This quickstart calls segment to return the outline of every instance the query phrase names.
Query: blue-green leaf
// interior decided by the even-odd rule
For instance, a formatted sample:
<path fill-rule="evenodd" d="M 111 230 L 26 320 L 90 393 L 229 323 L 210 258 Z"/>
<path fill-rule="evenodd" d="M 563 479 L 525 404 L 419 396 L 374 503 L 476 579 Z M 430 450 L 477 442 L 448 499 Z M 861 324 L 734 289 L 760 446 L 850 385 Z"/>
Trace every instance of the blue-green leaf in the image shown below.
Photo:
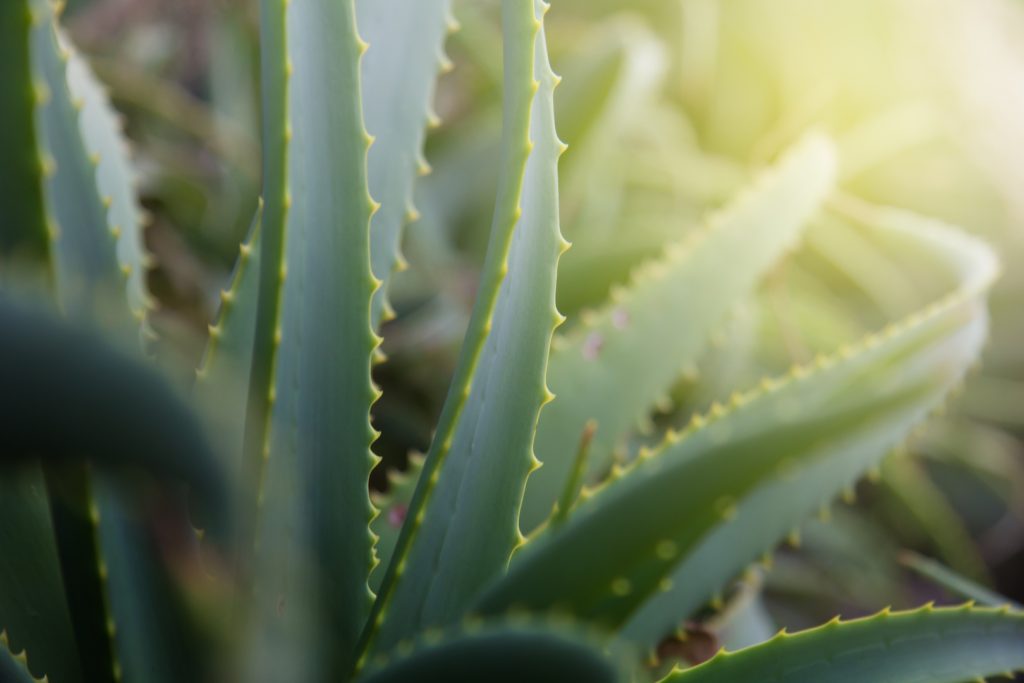
<path fill-rule="evenodd" d="M 378 394 L 370 379 L 371 358 L 379 342 L 370 325 L 371 298 L 378 284 L 370 270 L 369 224 L 375 205 L 368 194 L 366 164 L 369 136 L 364 130 L 360 94 L 360 59 L 366 47 L 356 32 L 354 0 L 295 0 L 282 9 L 280 1 L 264 3 L 264 73 L 281 79 L 265 95 L 265 112 L 265 202 L 260 237 L 262 243 L 260 305 L 257 320 L 250 395 L 266 407 L 266 414 L 249 409 L 246 456 L 261 475 L 256 478 L 258 512 L 255 561 L 252 658 L 247 674 L 251 680 L 279 680 L 284 676 L 307 680 L 337 679 L 351 671 L 353 650 L 373 598 L 367 584 L 372 561 L 372 538 L 368 526 L 374 511 L 369 499 L 368 478 L 375 461 L 369 447 L 376 435 L 369 422 L 369 411 Z"/>
<path fill-rule="evenodd" d="M 588 481 L 607 469 L 617 446 L 666 394 L 686 366 L 693 364 L 729 311 L 749 294 L 764 275 L 797 240 L 806 221 L 812 216 L 832 188 L 836 162 L 832 143 L 816 134 L 804 140 L 689 241 L 673 246 L 665 257 L 643 266 L 631 285 L 617 294 L 607 306 L 561 339 L 552 350 L 549 381 L 557 399 L 541 416 L 537 437 L 537 453 L 544 466 L 529 479 L 523 514 L 523 530 L 533 530 L 547 517 L 570 472 L 576 444 L 588 420 L 598 423 L 588 463 Z"/>
<path fill-rule="evenodd" d="M 401 241 L 403 227 L 417 218 L 417 212 L 413 204 L 413 186 L 416 177 L 430 169 L 422 157 L 425 127 L 437 124 L 431 101 L 437 74 L 451 66 L 443 52 L 443 43 L 452 23 L 450 0 L 359 0 L 357 4 L 357 19 L 360 33 L 370 46 L 362 61 L 363 105 L 367 129 L 375 139 L 368 156 L 368 178 L 370 193 L 381 206 L 371 220 L 371 252 L 373 272 L 383 282 L 373 299 L 372 320 L 375 327 L 392 314 L 387 301 L 387 286 L 395 270 L 402 268 Z"/>
<path fill-rule="evenodd" d="M 936 683 L 955 683 L 1024 669 L 1024 614 L 1006 609 L 976 608 L 969 604 L 958 608 L 935 608 L 928 606 L 914 611 L 890 613 L 887 609 L 872 617 L 848 621 L 835 620 L 817 628 L 791 635 L 783 632 L 765 643 L 731 653 L 723 652 L 699 666 L 672 674 L 665 679 L 665 683 L 801 683 L 858 683 L 869 681 Z"/>
<path fill-rule="evenodd" d="M 431 487 L 430 498 L 420 515 L 406 523 L 416 532 L 403 564 L 375 643 L 376 652 L 386 652 L 399 640 L 425 627 L 449 624 L 460 616 L 485 583 L 502 572 L 519 541 L 518 512 L 526 478 L 533 467 L 532 442 L 538 413 L 549 398 L 544 379 L 552 332 L 561 319 L 555 308 L 555 280 L 558 257 L 567 246 L 559 233 L 557 163 L 563 147 L 555 132 L 553 94 L 557 79 L 549 65 L 544 34 L 541 29 L 531 40 L 533 78 L 540 84 L 531 106 L 529 137 L 532 149 L 525 167 L 521 202 L 504 277 L 470 386 L 465 406 L 450 437 L 444 462 L 433 473 L 437 481 L 420 480 Z M 547 6 L 537 3 L 538 22 Z"/>

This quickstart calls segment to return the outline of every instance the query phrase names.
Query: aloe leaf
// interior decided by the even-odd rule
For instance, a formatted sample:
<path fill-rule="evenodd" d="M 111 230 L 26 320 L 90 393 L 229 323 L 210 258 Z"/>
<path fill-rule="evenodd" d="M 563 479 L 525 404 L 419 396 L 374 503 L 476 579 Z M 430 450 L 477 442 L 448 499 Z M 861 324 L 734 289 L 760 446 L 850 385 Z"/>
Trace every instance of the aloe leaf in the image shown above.
<path fill-rule="evenodd" d="M 67 66 L 67 79 L 72 100 L 81 104 L 79 123 L 83 142 L 91 158 L 96 161 L 96 185 L 101 200 L 107 207 L 106 221 L 116 240 L 117 260 L 127 279 L 127 299 L 133 315 L 140 320 L 152 306 L 146 286 L 146 273 L 149 256 L 144 247 L 142 230 L 143 218 L 136 194 L 136 179 L 123 135 L 120 117 L 112 108 L 108 95 L 91 70 L 83 57 L 70 49 L 70 45 L 64 36 L 59 35 L 63 48 L 70 51 Z"/>
<path fill-rule="evenodd" d="M 38 676 L 48 675 L 52 680 L 73 683 L 82 679 L 76 643 L 64 591 L 49 512 L 45 483 L 39 468 L 37 464 L 17 472 L 4 469 L 0 478 L 0 548 L 0 630 L 6 630 L 12 647 L 17 650 L 32 650 L 31 671 Z"/>
<path fill-rule="evenodd" d="M 0 81 L 5 85 L 0 91 L 0 110 L 3 114 L 0 129 L 0 149 L 4 150 L 4 161 L 0 166 L 0 202 L 5 208 L 5 217 L 0 233 L 0 255 L 18 257 L 24 256 L 45 261 L 49 251 L 49 240 L 42 194 L 43 165 L 38 132 L 35 119 L 38 95 L 30 64 L 30 27 L 39 18 L 33 16 L 33 0 L 6 1 L 0 8 Z"/>
<path fill-rule="evenodd" d="M 379 512 L 370 525 L 371 530 L 376 537 L 375 552 L 378 560 L 371 575 L 370 586 L 372 590 L 377 591 L 383 577 L 384 569 L 388 566 L 401 529 L 407 517 L 408 509 L 421 475 L 424 461 L 424 456 L 416 454 L 410 454 L 407 471 L 401 472 L 388 472 L 389 484 L 387 493 L 377 497 L 373 501 Z"/>
<path fill-rule="evenodd" d="M 123 675 L 131 679 L 173 680 L 197 654 L 172 634 L 161 629 L 157 637 L 143 637 L 156 622 L 148 618 L 151 612 L 169 616 L 177 631 L 188 631 L 194 626 L 177 619 L 170 606 L 175 598 L 167 588 L 173 584 L 151 538 L 134 537 L 141 541 L 110 554 L 112 546 L 131 540 L 123 534 L 125 522 L 138 512 L 126 509 L 127 501 L 113 494 L 115 485 L 107 472 L 95 471 L 81 461 L 57 468 L 51 460 L 44 464 L 54 532 L 69 604 L 88 608 L 71 611 L 84 675 L 89 680 L 113 680 Z M 46 155 L 44 193 L 49 218 L 52 268 L 58 303 L 69 317 L 111 331 L 115 341 L 136 337 L 141 310 L 133 310 L 126 289 L 132 269 L 118 262 L 118 233 L 107 221 L 115 199 L 100 195 L 99 168 L 102 159 L 90 150 L 82 134 L 86 100 L 73 96 L 68 83 L 71 46 L 59 39 L 56 19 L 49 2 L 39 1 L 32 6 L 37 15 L 32 34 L 32 57 L 41 99 L 37 121 Z M 107 375 L 80 376 L 91 370 L 75 367 L 76 376 L 87 382 L 59 390 L 83 393 L 110 385 L 115 404 L 119 398 L 127 411 L 119 416 L 105 412 L 94 426 L 137 415 L 152 423 L 172 428 L 179 416 L 188 412 L 158 388 L 159 379 L 128 369 L 112 383 Z M 199 431 L 186 429 L 164 445 L 156 444 L 153 452 L 111 452 L 111 443 L 85 442 L 94 458 L 110 461 L 149 458 L 152 466 L 171 456 L 181 456 L 172 446 L 195 438 Z M 145 426 L 129 422 L 110 426 L 107 432 L 124 436 L 121 446 L 150 446 L 136 430 Z M 120 356 L 89 348 L 102 362 L 95 368 L 115 373 L 132 366 Z M 215 538 L 224 539 L 226 516 L 209 507 L 204 520 Z M 158 418 L 145 412 L 164 400 L 165 406 L 178 405 L 180 410 Z M 205 503 L 224 503 L 222 485 L 212 497 L 207 489 L 196 491 Z M 89 407 L 80 414 L 96 415 L 104 407 L 91 396 L 78 396 Z M 213 467 L 213 461 L 202 462 L 208 451 L 191 445 L 186 451 L 205 466 Z M 155 398 L 140 401 L 131 391 L 156 388 Z M 89 429 L 80 425 L 67 433 L 88 436 Z M 195 462 L 171 462 L 172 468 L 195 466 Z M 46 348 L 60 343 L 60 337 L 48 338 Z M 183 528 L 188 527 L 183 514 L 174 520 Z M 59 456 L 62 445 L 58 438 L 52 445 Z M 205 481 L 200 477 L 191 482 L 201 488 Z M 118 632 L 113 648 L 106 645 Z M 132 605 L 145 605 L 145 609 L 128 609 Z M 48 435 L 51 422 L 40 430 Z M 63 364 L 76 356 L 68 353 Z"/>
<path fill-rule="evenodd" d="M 7 332 L 0 341 L 0 410 L 12 421 L 5 433 L 4 463 L 34 469 L 37 459 L 43 462 L 52 526 L 38 517 L 36 523 L 53 537 L 65 588 L 32 608 L 57 627 L 49 637 L 60 643 L 63 618 L 53 600 L 66 593 L 85 680 L 115 680 L 122 669 L 133 677 L 148 671 L 147 681 L 175 675 L 189 659 L 189 651 L 175 648 L 171 628 L 182 630 L 166 610 L 171 591 L 165 571 L 156 560 L 158 553 L 148 532 L 125 540 L 123 529 L 129 517 L 123 500 L 108 474 L 138 467 L 188 483 L 202 505 L 203 519 L 213 539 L 227 538 L 226 487 L 196 419 L 154 371 L 123 353 L 111 349 L 90 334 L 5 302 L 0 308 L 0 323 Z M 18 576 L 32 590 L 53 589 L 43 570 Z M 49 648 L 40 648 L 44 666 L 50 664 Z M 124 630 L 115 645 L 112 641 L 117 626 Z M 41 557 L 37 548 L 29 557 Z M 93 472 L 93 465 L 107 472 Z M 38 542 L 47 543 L 48 534 Z"/>
<path fill-rule="evenodd" d="M 215 439 L 227 471 L 236 479 L 241 476 L 246 418 L 246 400 L 249 390 L 249 371 L 252 366 L 254 337 L 259 306 L 260 244 L 259 238 L 262 209 L 254 217 L 246 241 L 241 244 L 230 286 L 220 294 L 221 303 L 215 323 L 211 326 L 207 346 L 201 365 L 196 374 L 195 393 L 208 417 L 210 438 Z"/>
<path fill-rule="evenodd" d="M 407 642 L 392 656 L 375 658 L 365 675 L 358 679 L 362 683 L 403 683 L 407 681 L 452 681 L 475 680 L 482 675 L 496 683 L 518 683 L 522 681 L 541 683 L 560 683 L 564 681 L 615 682 L 627 680 L 619 665 L 596 643 L 568 629 L 540 623 L 469 623 L 456 633 L 450 634 L 439 631 L 429 631 L 414 642 Z"/>
<path fill-rule="evenodd" d="M 29 670 L 26 651 L 15 652 L 11 649 L 6 631 L 0 631 L 0 679 L 6 683 L 40 683 L 43 679 L 34 678 Z"/>
<path fill-rule="evenodd" d="M 47 673 L 71 683 L 82 679 L 73 631 L 60 573 L 42 473 L 38 466 L 30 466 L 19 472 L 5 471 L 0 479 L 0 517 L 5 521 L 0 530 L 0 631 L 7 631 L 17 650 L 33 649 L 35 674 Z M 42 190 L 44 162 L 38 112 L 44 93 L 32 63 L 33 42 L 38 25 L 48 17 L 32 0 L 5 2 L 0 9 L 0 83 L 0 110 L 4 124 L 0 128 L 0 148 L 4 149 L 4 162 L 0 167 L 0 199 L 7 216 L 0 228 L 3 286 L 8 287 L 20 260 L 48 261 L 50 237 Z M 0 678 L 5 674 L 16 680 L 17 671 L 0 663 Z M 0 657 L 5 657 L 7 643 L 5 635 Z"/>
<path fill-rule="evenodd" d="M 671 387 L 684 367 L 694 362 L 730 309 L 753 289 L 764 273 L 795 243 L 803 227 L 832 187 L 836 163 L 833 147 L 827 139 L 816 135 L 807 138 L 718 216 L 690 242 L 675 245 L 664 258 L 647 265 L 611 303 L 553 347 L 548 382 L 558 398 L 541 416 L 537 437 L 537 453 L 544 466 L 529 479 L 523 514 L 523 530 L 534 529 L 547 517 L 570 472 L 575 445 L 588 420 L 598 423 L 588 462 L 588 480 L 607 468 L 616 448 L 635 425 L 646 416 Z"/>
<path fill-rule="evenodd" d="M 289 3 L 281 15 L 272 7 L 264 23 L 284 22 L 270 30 L 265 58 L 268 71 L 284 69 L 285 81 L 275 93 L 284 99 L 267 112 L 268 138 L 280 133 L 284 160 L 280 187 L 268 173 L 261 234 L 263 284 L 281 282 L 280 291 L 261 288 L 253 368 L 268 359 L 260 356 L 265 314 L 276 306 L 265 305 L 266 297 L 280 297 L 271 333 L 273 383 L 263 389 L 268 410 L 265 439 L 253 456 L 266 462 L 258 488 L 259 519 L 256 536 L 254 624 L 257 656 L 250 662 L 252 679 L 280 679 L 275 667 L 295 664 L 299 679 L 337 678 L 351 672 L 353 650 L 373 598 L 367 584 L 372 561 L 372 537 L 367 527 L 374 511 L 369 499 L 368 478 L 375 461 L 369 446 L 377 436 L 369 421 L 369 410 L 379 393 L 370 380 L 371 358 L 379 342 L 370 325 L 370 300 L 378 284 L 370 270 L 369 224 L 375 205 L 367 191 L 366 156 L 370 139 L 364 129 L 360 99 L 360 58 L 366 47 L 356 32 L 354 1 L 306 0 Z M 254 373 L 249 393 L 261 390 Z"/>
<path fill-rule="evenodd" d="M 117 236 L 107 222 L 107 205 L 98 191 L 98 166 L 101 160 L 87 148 L 81 134 L 80 122 L 85 102 L 74 97 L 68 86 L 68 65 L 71 58 L 71 47 L 59 40 L 55 18 L 48 2 L 38 0 L 33 4 L 37 16 L 32 35 L 32 54 L 43 102 L 38 112 L 38 122 L 43 148 L 46 154 L 44 192 L 49 218 L 53 271 L 57 286 L 57 297 L 63 310 L 74 318 L 91 320 L 108 329 L 127 330 L 131 317 L 124 294 L 126 275 L 117 261 L 116 248 Z"/>
<path fill-rule="evenodd" d="M 901 212 L 881 209 L 869 212 L 880 232 L 909 255 L 930 257 L 936 276 L 949 282 L 949 292 L 902 321 L 808 367 L 798 367 L 782 382 L 769 381 L 750 394 L 735 396 L 732 408 L 713 407 L 708 416 L 697 416 L 682 436 L 671 432 L 660 449 L 643 454 L 633 466 L 579 504 L 566 523 L 538 534 L 513 561 L 507 575 L 495 582 L 476 607 L 486 615 L 517 605 L 533 608 L 557 605 L 579 618 L 600 620 L 610 627 L 621 627 L 626 637 L 650 647 L 721 588 L 724 583 L 870 468 L 948 394 L 978 355 L 988 324 L 983 297 L 996 273 L 995 257 L 987 247 L 951 228 Z"/>
<path fill-rule="evenodd" d="M 426 126 L 436 124 L 436 117 L 431 108 L 436 75 L 451 66 L 443 52 L 443 44 L 452 24 L 450 0 L 358 0 L 356 6 L 359 31 L 370 47 L 362 60 L 363 104 L 367 130 L 376 139 L 368 155 L 368 178 L 370 193 L 381 205 L 371 222 L 371 255 L 373 272 L 383 282 L 373 298 L 372 321 L 375 329 L 382 320 L 392 316 L 387 300 L 387 286 L 395 269 L 402 269 L 401 241 L 402 229 L 419 215 L 413 204 L 413 188 L 416 177 L 430 169 L 422 157 Z"/>
<path fill-rule="evenodd" d="M 163 379 L 153 369 L 102 342 L 96 335 L 6 300 L 0 304 L 0 326 L 6 331 L 0 338 L 0 411 L 8 421 L 0 461 L 3 465 L 30 466 L 38 459 L 53 465 L 86 461 L 107 469 L 143 468 L 159 475 L 190 484 L 205 511 L 204 520 L 213 536 L 223 539 L 227 535 L 226 483 L 196 418 Z"/>
<path fill-rule="evenodd" d="M 408 520 L 401 531 L 360 644 L 360 657 L 364 656 L 389 612 L 399 579 L 404 575 L 412 545 L 424 520 L 443 466 L 454 445 L 458 426 L 467 407 L 473 405 L 468 399 L 490 335 L 498 298 L 509 269 L 509 254 L 516 226 L 522 214 L 520 203 L 527 160 L 530 155 L 531 105 L 538 87 L 534 70 L 535 41 L 540 27 L 532 0 L 502 0 L 502 15 L 505 85 L 503 95 L 503 124 L 500 179 L 487 252 L 476 299 L 454 376 L 424 466 L 424 472 L 410 505 Z M 402 611 L 418 611 L 422 597 L 406 592 Z M 423 542 L 419 551 L 427 559 L 438 550 Z M 509 542 L 501 532 L 497 545 L 488 545 L 491 552 Z M 477 570 L 493 571 L 493 555 Z M 394 630 L 407 629 L 393 616 L 389 616 Z M 434 506 L 432 526 L 438 524 L 440 509 Z M 428 567 L 417 567 L 416 572 L 431 572 Z M 430 578 L 428 573 L 418 575 L 418 581 Z"/>
<path fill-rule="evenodd" d="M 919 530 L 925 541 L 932 544 L 952 568 L 976 581 L 991 580 L 985 563 L 963 519 L 921 465 L 910 458 L 893 458 L 883 463 L 882 478 L 884 489 L 908 527 Z"/>
<path fill-rule="evenodd" d="M 553 328 L 562 321 L 554 305 L 557 260 L 567 246 L 561 236 L 558 221 L 558 160 L 562 147 L 554 126 L 553 94 L 557 79 L 549 66 L 543 28 L 530 45 L 536 50 L 532 68 L 540 86 L 532 102 L 530 136 L 532 150 L 525 168 L 522 192 L 522 211 L 517 221 L 508 259 L 508 272 L 502 283 L 485 341 L 472 380 L 466 405 L 450 438 L 450 448 L 442 465 L 433 473 L 439 476 L 421 516 L 413 520 L 416 536 L 405 559 L 403 573 L 392 595 L 376 646 L 383 653 L 412 631 L 428 626 L 446 625 L 460 616 L 483 585 L 503 570 L 519 541 L 518 512 L 526 479 L 535 464 L 531 446 L 538 413 L 550 397 L 544 379 Z M 539 3 L 536 10 L 542 15 L 547 6 Z"/>
<path fill-rule="evenodd" d="M 819 683 L 850 683 L 864 681 L 917 681 L 923 683 L 952 683 L 1024 669 L 1024 613 L 1007 609 L 977 608 L 969 604 L 962 607 L 936 608 L 930 606 L 907 612 L 883 611 L 875 616 L 849 621 L 834 620 L 817 628 L 790 635 L 783 631 L 770 641 L 732 653 L 722 652 L 702 665 L 670 675 L 663 681 L 673 683 L 741 682 L 746 683 L 794 683 L 808 681 Z"/>
<path fill-rule="evenodd" d="M 906 550 L 900 557 L 900 563 L 907 567 L 931 582 L 962 598 L 974 601 L 978 604 L 993 607 L 1009 605 L 1014 609 L 1024 611 L 1023 606 L 957 573 L 951 569 L 936 561 Z"/>

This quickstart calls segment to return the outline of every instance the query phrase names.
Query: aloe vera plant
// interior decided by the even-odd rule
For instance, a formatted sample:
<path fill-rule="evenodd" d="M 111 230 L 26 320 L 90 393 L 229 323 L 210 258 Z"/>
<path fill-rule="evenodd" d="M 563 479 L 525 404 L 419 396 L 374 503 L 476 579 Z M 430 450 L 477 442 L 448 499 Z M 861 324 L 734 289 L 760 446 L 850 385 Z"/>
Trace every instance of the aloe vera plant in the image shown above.
<path fill-rule="evenodd" d="M 733 580 L 879 465 L 964 379 L 987 335 L 986 297 L 998 267 L 986 244 L 936 220 L 847 198 L 835 189 L 840 152 L 825 134 L 810 132 L 766 168 L 696 232 L 649 259 L 602 306 L 557 332 L 556 273 L 567 244 L 560 229 L 558 161 L 565 150 L 554 125 L 556 76 L 549 61 L 543 0 L 501 0 L 503 85 L 498 187 L 486 256 L 463 345 L 430 448 L 383 497 L 370 498 L 376 432 L 370 420 L 383 322 L 392 316 L 386 286 L 401 263 L 401 230 L 416 218 L 412 187 L 427 167 L 422 148 L 436 75 L 449 67 L 442 44 L 456 24 L 446 0 L 263 0 L 261 7 L 263 194 L 197 373 L 192 409 L 145 359 L 150 301 L 131 166 L 108 98 L 58 27 L 59 14 L 48 0 L 11 0 L 0 7 L 2 180 L 0 406 L 5 423 L 0 463 L 0 679 L 14 681 L 341 680 L 836 681 L 960 681 L 1024 668 L 1024 614 L 1014 607 L 932 607 L 828 624 L 690 665 L 662 656 L 659 645 L 704 607 L 719 605 Z M 883 328 L 735 394 L 634 452 L 630 447 L 679 377 L 695 368 L 730 315 L 820 215 L 845 221 L 930 279 Z M 150 494 L 167 506 L 155 515 Z"/>

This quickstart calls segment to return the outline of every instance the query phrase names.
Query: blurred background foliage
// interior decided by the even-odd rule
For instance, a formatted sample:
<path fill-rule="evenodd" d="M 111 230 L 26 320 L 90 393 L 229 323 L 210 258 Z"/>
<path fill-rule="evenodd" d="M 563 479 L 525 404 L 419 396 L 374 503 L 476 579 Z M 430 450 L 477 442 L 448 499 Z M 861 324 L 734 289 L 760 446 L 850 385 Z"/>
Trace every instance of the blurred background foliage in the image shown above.
<path fill-rule="evenodd" d="M 842 152 L 840 212 L 822 211 L 799 246 L 763 283 L 757 295 L 737 309 L 698 367 L 682 368 L 671 399 L 637 431 L 622 458 L 732 391 L 849 342 L 907 312 L 932 284 L 909 262 L 896 262 L 851 218 L 862 201 L 909 208 L 962 226 L 996 245 L 1004 273 L 992 299 L 993 330 L 984 363 L 955 402 L 911 441 L 912 458 L 890 459 L 882 483 L 863 485 L 829 522 L 808 527 L 799 548 L 781 552 L 771 572 L 749 576 L 737 586 L 722 618 L 725 641 L 733 647 L 760 639 L 771 625 L 808 626 L 840 612 L 850 615 L 942 597 L 942 590 L 900 564 L 901 550 L 914 549 L 1020 601 L 1024 595 L 1024 276 L 1019 267 L 1024 241 L 1024 4 L 1006 0 L 554 0 L 547 31 L 554 65 L 565 81 L 557 93 L 558 128 L 570 147 L 561 164 L 563 230 L 575 246 L 560 262 L 559 307 L 573 325 L 639 265 L 685 235 L 808 128 L 820 127 L 837 138 Z M 161 306 L 153 318 L 160 360 L 186 383 L 204 345 L 206 330 L 255 207 L 259 172 L 257 11 L 252 0 L 71 0 L 69 27 L 124 114 L 149 218 L 145 240 L 156 258 L 149 283 Z M 494 0 L 460 0 L 454 10 L 463 28 L 448 41 L 455 68 L 442 78 L 426 156 L 433 170 L 417 187 L 420 220 L 409 229 L 404 250 L 410 265 L 391 290 L 397 316 L 383 330 L 388 361 L 375 369 L 385 397 L 374 408 L 384 462 L 373 485 L 386 488 L 385 468 L 403 468 L 409 451 L 426 448 L 468 316 L 496 184 L 500 117 L 500 29 Z"/>

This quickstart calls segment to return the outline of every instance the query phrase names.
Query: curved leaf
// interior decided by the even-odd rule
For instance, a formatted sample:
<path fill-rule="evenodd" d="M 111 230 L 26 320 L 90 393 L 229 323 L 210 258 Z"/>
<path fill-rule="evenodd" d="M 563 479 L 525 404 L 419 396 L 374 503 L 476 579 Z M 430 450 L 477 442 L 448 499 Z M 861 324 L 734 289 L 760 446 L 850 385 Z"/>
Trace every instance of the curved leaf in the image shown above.
<path fill-rule="evenodd" d="M 671 674 L 664 683 L 801 683 L 808 680 L 817 683 L 859 683 L 865 681 L 952 683 L 1024 669 L 1024 613 L 1007 609 L 975 608 L 969 604 L 958 608 L 935 608 L 928 606 L 914 611 L 891 613 L 887 610 L 871 617 L 849 621 L 834 620 L 820 627 L 792 635 L 782 632 L 770 641 L 732 653 L 722 652 L 702 665 Z"/>
<path fill-rule="evenodd" d="M 382 657 L 373 661 L 367 674 L 359 679 L 360 683 L 404 683 L 408 681 L 462 681 L 486 679 L 495 683 L 561 683 L 568 681 L 606 682 L 611 683 L 627 680 L 617 664 L 596 645 L 568 630 L 526 623 L 517 625 L 497 624 L 467 625 L 460 634 L 447 635 L 437 632 L 428 633 L 418 642 L 408 644 L 390 659 Z"/>
<path fill-rule="evenodd" d="M 54 464 L 88 460 L 104 468 L 138 467 L 191 484 L 209 514 L 206 520 L 212 533 L 223 539 L 227 530 L 226 483 L 197 420 L 157 372 L 101 342 L 95 335 L 7 301 L 0 300 L 0 362 L 0 414 L 5 415 L 4 446 L 0 454 L 0 464 L 30 465 L 38 458 Z"/>
<path fill-rule="evenodd" d="M 524 502 L 523 529 L 533 530 L 547 517 L 571 470 L 574 448 L 587 421 L 594 420 L 598 424 L 588 463 L 588 481 L 608 468 L 615 448 L 669 390 L 684 367 L 692 365 L 730 309 L 752 291 L 765 272 L 795 243 L 804 225 L 832 188 L 836 162 L 833 147 L 825 137 L 811 136 L 791 151 L 773 170 L 765 174 L 689 242 L 674 246 L 664 258 L 644 266 L 632 283 L 606 307 L 555 345 L 550 360 L 549 382 L 558 399 L 542 414 L 537 433 L 537 453 L 544 466 L 530 477 Z"/>
<path fill-rule="evenodd" d="M 899 323 L 809 367 L 799 367 L 783 382 L 766 381 L 764 387 L 747 395 L 735 395 L 731 408 L 714 407 L 709 416 L 697 416 L 683 435 L 671 433 L 657 452 L 643 453 L 635 464 L 578 505 L 566 523 L 541 533 L 514 560 L 506 577 L 496 581 L 477 607 L 487 615 L 517 605 L 529 608 L 560 607 L 579 618 L 599 620 L 612 627 L 622 627 L 627 638 L 650 646 L 712 596 L 726 581 L 871 468 L 947 395 L 977 358 L 986 330 L 984 295 L 997 270 L 992 252 L 982 244 L 950 228 L 900 212 L 879 210 L 869 213 L 892 246 L 915 256 L 929 255 L 934 270 L 950 283 L 951 292 Z"/>

